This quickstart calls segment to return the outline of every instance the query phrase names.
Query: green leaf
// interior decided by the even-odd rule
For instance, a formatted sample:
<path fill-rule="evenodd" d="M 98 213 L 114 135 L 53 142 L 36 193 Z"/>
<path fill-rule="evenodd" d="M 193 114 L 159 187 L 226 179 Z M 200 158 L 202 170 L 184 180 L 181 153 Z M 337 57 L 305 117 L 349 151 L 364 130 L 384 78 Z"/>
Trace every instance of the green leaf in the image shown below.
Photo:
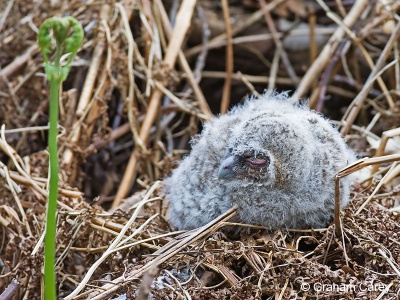
<path fill-rule="evenodd" d="M 65 40 L 66 48 L 66 52 L 68 53 L 70 52 L 74 54 L 77 52 L 82 43 L 84 37 L 84 33 L 82 25 L 75 19 L 71 17 L 68 17 L 69 24 L 73 30 L 73 31 L 72 35 Z"/>
<path fill-rule="evenodd" d="M 67 77 L 69 73 L 70 69 L 70 66 L 68 65 L 61 68 L 61 81 L 64 81 Z"/>
<path fill-rule="evenodd" d="M 84 36 L 84 32 L 81 24 L 77 20 L 72 17 L 66 17 L 62 18 L 56 17 L 48 19 L 40 26 L 38 34 L 38 44 L 41 50 L 45 64 L 45 68 L 46 74 L 49 80 L 63 81 L 66 79 L 70 69 L 70 65 L 73 59 L 82 43 Z M 60 64 L 61 56 L 65 53 L 70 53 L 70 55 L 65 66 L 61 68 Z M 49 63 L 49 55 L 55 50 L 54 56 L 54 63 Z"/>

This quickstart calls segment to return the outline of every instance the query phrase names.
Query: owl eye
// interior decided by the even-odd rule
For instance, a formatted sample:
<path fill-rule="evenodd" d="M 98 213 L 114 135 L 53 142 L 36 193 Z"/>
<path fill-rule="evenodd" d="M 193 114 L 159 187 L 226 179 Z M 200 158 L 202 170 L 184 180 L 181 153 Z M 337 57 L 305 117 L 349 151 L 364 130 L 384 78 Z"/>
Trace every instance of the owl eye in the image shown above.
<path fill-rule="evenodd" d="M 262 158 L 257 157 L 253 157 L 251 158 L 246 158 L 246 164 L 251 168 L 261 168 L 265 166 L 268 162 L 268 159 L 264 157 Z"/>

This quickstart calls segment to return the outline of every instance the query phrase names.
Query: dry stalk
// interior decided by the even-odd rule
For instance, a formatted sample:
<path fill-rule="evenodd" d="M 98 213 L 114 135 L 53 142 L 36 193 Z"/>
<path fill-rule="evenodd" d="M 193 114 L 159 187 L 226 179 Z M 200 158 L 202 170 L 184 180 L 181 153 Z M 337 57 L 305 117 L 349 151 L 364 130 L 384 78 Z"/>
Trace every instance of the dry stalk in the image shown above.
<path fill-rule="evenodd" d="M 248 82 L 253 83 L 267 83 L 271 81 L 271 78 L 268 76 L 257 76 L 239 73 L 234 73 L 232 77 L 232 79 L 238 81 L 242 81 L 244 77 Z M 213 71 L 203 71 L 202 73 L 202 77 L 205 78 L 225 78 L 225 72 Z M 274 81 L 278 84 L 287 85 L 291 85 L 291 81 L 292 80 L 284 78 L 278 77 Z"/>
<path fill-rule="evenodd" d="M 400 135 L 400 128 L 396 128 L 386 131 L 385 130 L 382 134 L 380 143 L 378 148 L 374 156 L 375 157 L 379 157 L 383 155 L 387 144 L 390 138 Z M 379 164 L 375 164 L 371 170 L 371 174 L 373 174 L 378 171 L 379 165 Z"/>
<path fill-rule="evenodd" d="M 110 255 L 116 251 L 118 251 L 118 248 L 128 239 L 122 240 L 127 230 L 131 227 L 133 223 L 136 219 L 139 213 L 141 208 L 146 204 L 155 200 L 148 198 L 152 195 L 154 191 L 160 182 L 156 182 L 147 193 L 143 200 L 139 204 L 136 209 L 127 223 L 119 233 L 117 237 L 114 240 L 109 247 L 102 255 L 100 259 L 95 262 L 87 272 L 85 276 L 80 283 L 72 293 L 65 298 L 65 300 L 72 299 L 79 294 L 82 289 L 83 289 L 98 266 Z M 134 233 L 135 236 L 141 231 L 142 227 L 139 227 Z"/>
<path fill-rule="evenodd" d="M 28 48 L 25 53 L 21 55 L 16 57 L 12 62 L 5 67 L 0 70 L 0 78 L 2 79 L 10 77 L 12 75 L 28 62 L 29 59 L 33 56 L 40 52 L 39 47 L 35 44 L 34 44 Z"/>
<path fill-rule="evenodd" d="M 4 176 L 15 201 L 15 202 L 22 217 L 22 222 L 26 228 L 28 233 L 29 237 L 33 237 L 33 235 L 24 210 L 19 197 L 18 196 L 17 191 L 20 191 L 20 188 L 18 187 L 16 192 L 15 186 L 15 182 L 11 179 L 8 168 L 0 161 L 0 166 L 4 172 Z"/>
<path fill-rule="evenodd" d="M 348 28 L 343 23 L 338 16 L 331 11 L 321 0 L 317 0 L 326 12 L 328 17 L 330 18 L 341 27 L 352 40 L 355 45 L 359 48 L 370 68 L 373 69 L 374 65 L 373 59 L 371 57 L 364 46 L 353 32 Z M 378 83 L 381 88 L 384 95 L 386 95 L 390 108 L 394 110 L 394 102 L 382 78 L 378 77 L 377 79 Z M 366 18 L 363 15 L 367 15 L 368 9 L 362 15 L 362 19 Z"/>
<path fill-rule="evenodd" d="M 148 271 L 144 273 L 141 285 L 140 286 L 136 300 L 145 300 L 149 299 L 151 287 L 152 284 L 154 279 L 158 272 L 158 269 L 155 267 L 151 267 Z"/>
<path fill-rule="evenodd" d="M 0 298 L 2 300 L 9 300 L 13 299 L 15 295 L 20 288 L 20 283 L 18 280 L 14 278 L 4 291 L 1 293 Z"/>
<path fill-rule="evenodd" d="M 95 48 L 94 49 L 92 58 L 91 62 L 79 100 L 77 108 L 75 113 L 77 118 L 78 118 L 78 122 L 74 124 L 74 126 L 70 134 L 68 139 L 70 143 L 75 144 L 79 141 L 82 126 L 81 123 L 88 110 L 89 103 L 96 99 L 92 99 L 93 92 L 95 83 L 98 75 L 100 66 L 102 66 L 103 62 L 103 55 L 105 48 L 105 35 L 103 31 L 100 31 L 99 35 L 99 39 Z M 62 160 L 62 164 L 66 165 L 70 165 L 72 161 L 74 156 L 73 152 L 70 148 L 66 148 L 64 152 Z M 102 9 L 101 16 L 104 18 L 108 13 L 110 8 L 109 5 L 104 5 Z"/>
<path fill-rule="evenodd" d="M 216 219 L 202 227 L 188 232 L 188 235 L 179 242 L 173 242 L 166 245 L 155 253 L 162 253 L 150 261 L 142 267 L 137 270 L 135 270 L 130 274 L 126 274 L 125 276 L 114 279 L 111 284 L 107 284 L 101 288 L 106 290 L 100 293 L 96 292 L 92 295 L 94 300 L 104 299 L 104 297 L 107 297 L 126 284 L 133 280 L 142 276 L 150 267 L 154 267 L 158 266 L 166 261 L 190 244 L 200 239 L 214 231 L 218 229 L 220 223 L 225 221 L 233 217 L 236 213 L 236 206 L 226 212 Z"/>
<path fill-rule="evenodd" d="M 272 34 L 274 42 L 275 42 L 277 48 L 280 53 L 281 58 L 286 68 L 286 70 L 289 75 L 289 76 L 294 84 L 297 85 L 299 81 L 297 76 L 292 65 L 291 64 L 287 54 L 283 47 L 282 43 L 278 37 L 277 35 L 278 33 L 267 5 L 264 0 L 259 0 L 260 5 L 262 10 L 264 14 L 265 20 Z"/>
<path fill-rule="evenodd" d="M 213 115 L 205 98 L 192 71 L 188 62 L 186 58 L 181 49 L 179 51 L 179 62 L 187 77 L 188 82 L 189 82 L 198 101 L 200 109 L 204 115 L 210 117 Z M 156 9 L 159 9 L 160 16 L 166 33 L 169 39 L 171 39 L 172 31 L 171 25 L 168 18 L 167 14 L 161 0 L 156 0 L 158 4 Z"/>
<path fill-rule="evenodd" d="M 225 58 L 226 70 L 226 75 L 224 83 L 220 111 L 221 114 L 225 114 L 228 110 L 230 102 L 231 87 L 233 68 L 233 54 L 232 35 L 232 31 L 230 23 L 230 19 L 229 6 L 227 0 L 221 0 L 223 12 L 227 43 L 226 48 Z"/>
<path fill-rule="evenodd" d="M 368 157 L 361 159 L 354 163 L 346 167 L 339 171 L 335 178 L 335 210 L 334 215 L 335 231 L 337 236 L 341 237 L 343 232 L 340 217 L 340 179 L 347 176 L 368 166 L 376 164 L 395 162 L 392 166 L 388 172 L 378 185 L 375 190 L 361 206 L 355 214 L 355 216 L 361 212 L 361 211 L 367 204 L 372 198 L 382 185 L 386 179 L 385 177 L 389 175 L 394 168 L 398 161 L 400 161 L 400 154 L 395 154 L 393 155 L 382 156 L 380 157 L 368 158 Z"/>
<path fill-rule="evenodd" d="M 166 96 L 183 111 L 200 119 L 206 121 L 209 119 L 209 116 L 203 114 L 198 112 L 192 108 L 188 106 L 185 102 L 181 100 L 177 97 L 160 83 L 161 82 L 155 81 L 154 84 L 157 88 L 161 90 Z"/>
<path fill-rule="evenodd" d="M 141 61 L 144 66 L 144 59 L 140 55 L 135 42 L 133 36 L 132 32 L 130 28 L 128 16 L 126 12 L 124 7 L 119 3 L 117 3 L 116 6 L 119 10 L 121 16 L 124 29 L 124 32 L 128 42 L 128 57 L 127 61 L 128 73 L 129 84 L 128 91 L 128 95 L 126 100 L 128 108 L 128 116 L 130 127 L 135 143 L 142 151 L 146 151 L 146 147 L 140 138 L 137 130 L 138 126 L 138 121 L 136 117 L 137 105 L 136 105 L 134 89 L 135 85 L 134 80 L 133 64 L 134 50 L 140 58 L 139 61 Z M 149 70 L 150 73 L 150 67 Z"/>
<path fill-rule="evenodd" d="M 264 14 L 261 9 L 252 14 L 251 16 L 242 23 L 232 28 L 232 37 L 238 34 L 255 23 L 259 22 L 263 18 Z M 227 37 L 225 32 L 215 37 L 209 41 L 208 45 L 208 49 L 212 49 L 226 45 Z M 203 46 L 199 45 L 192 48 L 185 52 L 186 57 L 189 58 L 201 52 Z M 272 10 L 278 6 L 287 0 L 275 0 L 267 4 L 268 10 Z"/>
<path fill-rule="evenodd" d="M 361 91 L 353 101 L 347 110 L 346 113 L 342 119 L 345 125 L 341 130 L 342 137 L 346 135 L 350 129 L 351 126 L 356 118 L 372 87 L 373 82 L 378 78 L 382 71 L 383 71 L 389 67 L 387 65 L 384 69 L 384 64 L 389 56 L 392 48 L 394 44 L 397 40 L 400 35 L 400 22 L 398 22 L 393 32 L 385 46 L 379 58 L 369 76 Z M 397 62 L 397 59 L 394 61 Z"/>
<path fill-rule="evenodd" d="M 175 27 L 164 58 L 164 63 L 171 68 L 173 67 L 182 45 L 186 33 L 190 25 L 191 19 L 196 1 L 197 0 L 184 0 L 182 3 L 178 13 Z M 139 133 L 140 138 L 145 145 L 148 142 L 151 128 L 158 114 L 162 93 L 160 89 L 155 89 L 150 99 L 147 112 Z M 134 176 L 138 160 L 138 152 L 136 148 L 132 153 L 129 160 L 122 180 L 112 205 L 112 209 L 115 209 L 120 204 L 122 200 L 127 194 L 135 178 Z"/>
<path fill-rule="evenodd" d="M 275 88 L 276 84 L 276 80 L 279 69 L 279 63 L 281 55 L 282 49 L 282 47 L 277 47 L 277 48 L 275 51 L 271 67 L 270 78 L 270 80 L 268 84 L 268 89 L 269 91 L 273 91 Z"/>
<path fill-rule="evenodd" d="M 300 82 L 298 87 L 296 91 L 293 96 L 294 99 L 297 100 L 305 96 L 305 95 L 320 74 L 326 64 L 336 50 L 345 35 L 345 31 L 342 27 L 338 27 L 334 34 L 331 37 L 323 49 L 320 53 L 318 57 L 310 67 Z M 368 4 L 368 0 L 357 0 L 343 21 L 343 23 L 347 28 L 351 28 L 358 20 L 361 15 Z"/>
<path fill-rule="evenodd" d="M 29 175 L 25 170 L 26 166 L 25 167 L 23 161 L 21 158 L 17 153 L 6 141 L 5 134 L 4 129 L 5 131 L 5 128 L 4 123 L 1 127 L 1 132 L 0 147 L 9 157 L 13 162 L 19 173 L 23 175 L 30 183 L 42 196 L 47 197 L 47 192 L 38 185 Z"/>

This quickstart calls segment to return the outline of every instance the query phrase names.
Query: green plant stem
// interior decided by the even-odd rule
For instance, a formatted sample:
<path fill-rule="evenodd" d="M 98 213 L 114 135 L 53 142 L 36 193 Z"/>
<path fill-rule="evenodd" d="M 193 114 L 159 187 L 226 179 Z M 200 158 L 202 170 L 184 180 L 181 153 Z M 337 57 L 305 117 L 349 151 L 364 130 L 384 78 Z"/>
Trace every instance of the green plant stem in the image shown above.
<path fill-rule="evenodd" d="M 50 81 L 50 116 L 49 118 L 50 124 L 48 140 L 49 154 L 50 181 L 49 192 L 49 199 L 47 209 L 47 215 L 44 252 L 45 257 L 44 270 L 45 299 L 56 299 L 56 281 L 55 266 L 56 244 L 56 218 L 58 191 L 58 176 L 59 172 L 57 139 L 58 131 L 58 117 L 59 95 L 61 81 L 59 78 L 55 78 Z"/>
<path fill-rule="evenodd" d="M 54 65 L 57 69 L 59 75 L 61 73 L 60 70 L 58 70 L 60 67 L 60 62 L 62 54 L 62 46 L 58 44 L 57 43 L 56 50 L 56 51 L 54 59 Z M 58 87 L 60 86 L 61 82 L 62 82 L 61 77 L 57 76 L 57 79 L 53 81 L 59 81 L 58 83 Z M 57 103 L 58 101 L 58 97 L 59 95 L 57 93 Z M 50 100 L 52 100 L 51 95 L 50 96 Z M 57 118 L 58 120 L 58 117 Z"/>
<path fill-rule="evenodd" d="M 50 123 L 48 140 L 49 156 L 49 191 L 47 207 L 47 216 L 45 230 L 44 253 L 44 298 L 47 300 L 55 300 L 57 296 L 55 264 L 56 250 L 57 207 L 58 193 L 58 176 L 59 172 L 57 139 L 58 133 L 58 117 L 59 95 L 62 83 L 67 77 L 70 69 L 70 65 L 80 46 L 84 37 L 83 29 L 80 23 L 75 19 L 71 17 L 62 18 L 54 17 L 46 20 L 40 27 L 38 34 L 38 44 L 41 49 L 42 54 L 45 65 L 45 71 L 50 84 L 49 123 Z M 66 66 L 61 66 L 61 58 L 65 50 L 69 55 Z M 54 65 L 49 60 L 49 56 L 53 51 L 54 39 L 56 46 L 54 57 Z M 69 35 L 71 28 L 73 32 Z M 53 33 L 53 40 L 50 34 Z"/>

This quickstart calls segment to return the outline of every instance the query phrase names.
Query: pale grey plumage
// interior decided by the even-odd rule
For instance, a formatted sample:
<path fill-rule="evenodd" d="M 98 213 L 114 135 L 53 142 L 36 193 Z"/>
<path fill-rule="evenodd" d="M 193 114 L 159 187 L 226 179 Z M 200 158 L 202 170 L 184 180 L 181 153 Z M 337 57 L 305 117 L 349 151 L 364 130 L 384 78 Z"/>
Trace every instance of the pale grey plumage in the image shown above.
<path fill-rule="evenodd" d="M 336 129 L 320 115 L 310 110 L 304 105 L 293 105 L 287 94 L 267 93 L 260 97 L 247 100 L 245 104 L 236 107 L 227 114 L 215 118 L 206 124 L 200 136 L 192 142 L 192 151 L 166 181 L 166 190 L 167 198 L 170 202 L 170 220 L 176 229 L 192 229 L 203 225 L 215 218 L 236 204 L 238 208 L 238 214 L 240 222 L 265 226 L 269 228 L 288 228 L 323 227 L 332 219 L 334 208 L 334 176 L 339 170 L 355 160 L 355 155 L 347 146 Z M 345 206 L 349 200 L 351 177 L 341 179 L 341 206 Z"/>

